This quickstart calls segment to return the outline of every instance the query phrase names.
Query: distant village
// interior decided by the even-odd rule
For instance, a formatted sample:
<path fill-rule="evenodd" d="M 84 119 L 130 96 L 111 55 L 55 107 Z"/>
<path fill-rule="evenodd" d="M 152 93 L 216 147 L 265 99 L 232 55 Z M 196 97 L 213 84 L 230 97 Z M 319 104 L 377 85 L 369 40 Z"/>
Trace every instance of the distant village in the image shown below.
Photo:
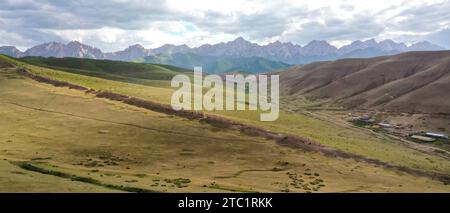
<path fill-rule="evenodd" d="M 442 141 L 450 144 L 449 136 L 443 133 L 439 132 L 434 132 L 422 130 L 416 131 L 418 130 L 413 130 L 411 125 L 399 124 L 392 124 L 386 120 L 379 120 L 370 115 L 366 115 L 358 116 L 351 114 L 349 121 L 355 125 L 360 127 L 369 128 L 376 131 L 383 131 L 390 134 L 403 137 L 412 141 L 422 143 L 430 143 L 438 141 Z"/>

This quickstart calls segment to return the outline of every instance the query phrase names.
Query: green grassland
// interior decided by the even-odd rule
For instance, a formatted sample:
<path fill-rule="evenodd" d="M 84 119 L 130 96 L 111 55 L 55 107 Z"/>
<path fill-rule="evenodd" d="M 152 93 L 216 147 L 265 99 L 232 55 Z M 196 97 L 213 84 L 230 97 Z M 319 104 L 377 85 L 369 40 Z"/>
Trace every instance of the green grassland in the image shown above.
<path fill-rule="evenodd" d="M 320 154 L 279 146 L 273 141 L 258 137 L 251 137 L 235 131 L 220 129 L 214 126 L 133 107 L 122 103 L 96 98 L 92 95 L 65 88 L 58 88 L 18 76 L 12 69 L 3 69 L 0 74 L 0 141 L 1 145 L 0 156 L 5 159 L 0 168 L 1 181 L 10 181 L 12 168 L 25 173 L 49 176 L 67 181 L 67 177 L 77 176 L 73 182 L 80 185 L 80 190 L 93 191 L 82 187 L 88 186 L 106 190 L 131 191 L 138 189 L 163 192 L 215 192 L 219 191 L 268 192 L 352 192 L 356 191 L 377 192 L 424 192 L 437 191 L 448 192 L 450 187 L 425 177 L 418 177 L 368 164 L 337 158 L 326 157 Z M 281 112 L 279 120 L 275 122 L 259 122 L 259 112 L 252 111 L 234 112 L 218 112 L 212 113 L 275 131 L 310 137 L 327 146 L 377 159 L 397 165 L 443 174 L 450 174 L 450 164 L 448 160 L 409 149 L 387 139 L 381 139 L 364 132 L 359 132 L 319 120 L 304 114 Z M 169 103 L 173 89 L 89 76 L 31 64 L 0 56 L 6 60 L 37 74 L 77 84 L 98 90 L 108 90 L 163 103 Z M 30 171 L 18 166 L 17 162 L 29 163 L 40 170 Z M 64 191 L 54 187 L 48 191 Z M 4 189 L 0 191 L 13 191 L 14 189 Z"/>
<path fill-rule="evenodd" d="M 21 60 L 34 65 L 62 70 L 73 73 L 81 74 L 94 77 L 98 77 L 111 80 L 144 85 L 163 87 L 169 87 L 170 85 L 168 81 L 174 76 L 181 73 L 188 74 L 192 71 L 168 65 L 163 65 L 136 63 L 116 61 L 87 59 L 71 58 L 55 58 L 33 57 L 23 57 Z"/>

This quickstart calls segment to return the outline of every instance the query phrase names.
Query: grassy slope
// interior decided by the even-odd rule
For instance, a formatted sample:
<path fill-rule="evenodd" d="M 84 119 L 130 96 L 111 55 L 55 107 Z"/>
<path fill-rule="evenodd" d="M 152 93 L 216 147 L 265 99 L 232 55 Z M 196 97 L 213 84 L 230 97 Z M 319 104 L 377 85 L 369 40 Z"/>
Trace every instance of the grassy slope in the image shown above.
<path fill-rule="evenodd" d="M 20 59 L 28 63 L 43 67 L 60 69 L 68 72 L 75 73 L 117 81 L 153 86 L 171 86 L 166 82 L 174 76 L 181 73 L 189 74 L 190 70 L 180 68 L 168 65 L 163 65 L 147 64 L 115 61 L 71 58 L 54 58 L 32 57 L 26 57 Z"/>
<path fill-rule="evenodd" d="M 265 127 L 265 128 L 281 132 L 296 134 L 312 138 L 326 145 L 350 152 L 355 153 L 377 159 L 394 164 L 429 171 L 438 172 L 444 174 L 450 173 L 450 162 L 445 159 L 421 153 L 399 145 L 390 140 L 376 138 L 371 135 L 364 132 L 357 132 L 335 125 L 315 119 L 305 115 L 285 112 L 280 112 L 280 118 L 275 122 L 264 123 L 259 121 L 259 112 L 250 111 L 238 112 L 222 112 L 214 112 L 243 122 Z M 83 76 L 29 65 L 18 62 L 15 62 L 39 74 L 97 89 L 110 90 L 121 93 L 139 97 L 164 103 L 169 103 L 173 90 L 169 88 L 158 88 L 132 84 L 128 84 Z"/>
<path fill-rule="evenodd" d="M 256 191 L 267 192 L 293 191 L 302 192 L 316 190 L 320 192 L 387 191 L 449 191 L 448 187 L 426 178 L 420 178 L 352 161 L 325 157 L 319 154 L 279 146 L 273 142 L 257 137 L 250 137 L 234 131 L 224 131 L 209 125 L 137 108 L 120 103 L 96 98 L 91 95 L 65 88 L 57 88 L 20 77 L 12 71 L 0 70 L 0 137 L 1 151 L 0 155 L 3 160 L 0 164 L 0 181 L 7 184 L 0 184 L 0 191 L 28 191 L 22 186 L 33 185 L 32 191 L 85 191 L 110 190 L 109 188 L 73 181 L 67 185 L 68 180 L 21 169 L 7 162 L 28 162 L 39 168 L 59 174 L 75 175 L 88 180 L 94 180 L 102 184 L 159 191 L 179 192 Z M 188 178 L 191 183 L 177 185 L 177 178 Z M 302 184 L 292 185 L 293 179 L 302 180 Z"/>

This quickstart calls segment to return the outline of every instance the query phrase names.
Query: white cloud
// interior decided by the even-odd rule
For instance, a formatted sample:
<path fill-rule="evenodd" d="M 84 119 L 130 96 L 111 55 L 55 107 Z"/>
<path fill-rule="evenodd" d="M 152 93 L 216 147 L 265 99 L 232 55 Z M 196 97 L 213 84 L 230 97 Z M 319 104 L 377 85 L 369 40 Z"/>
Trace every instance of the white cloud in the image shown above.
<path fill-rule="evenodd" d="M 353 42 L 350 40 L 336 40 L 331 42 L 330 43 L 330 44 L 338 48 L 339 48 L 346 45 L 350 44 Z"/>
<path fill-rule="evenodd" d="M 78 40 L 111 51 L 121 49 L 131 44 L 140 43 L 146 47 L 156 47 L 167 43 L 197 46 L 206 43 L 224 42 L 242 36 L 254 42 L 265 43 L 277 40 L 294 42 L 303 45 L 313 39 L 329 41 L 339 47 L 353 40 L 375 38 L 379 40 L 389 38 L 400 41 L 409 41 L 428 37 L 449 28 L 450 24 L 450 0 L 380 0 L 374 1 L 352 0 L 325 0 L 321 1 L 299 0 L 282 0 L 278 1 L 262 0 L 232 0 L 222 1 L 200 0 L 117 0 L 96 2 L 87 0 L 67 1 L 38 0 L 34 1 L 22 0 L 0 0 L 0 23 L 4 32 L 2 41 L 13 45 L 29 45 L 54 40 L 63 41 Z M 442 36 L 434 36 L 434 40 L 439 42 Z M 13 39 L 9 34 L 19 35 L 18 39 Z"/>

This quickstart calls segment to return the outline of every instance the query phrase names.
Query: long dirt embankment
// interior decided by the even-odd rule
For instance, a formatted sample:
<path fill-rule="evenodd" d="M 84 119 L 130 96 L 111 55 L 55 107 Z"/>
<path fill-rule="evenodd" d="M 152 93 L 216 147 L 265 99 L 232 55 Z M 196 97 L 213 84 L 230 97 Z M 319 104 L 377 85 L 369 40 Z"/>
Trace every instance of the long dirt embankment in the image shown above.
<path fill-rule="evenodd" d="M 227 129 L 239 131 L 247 135 L 263 137 L 270 140 L 275 140 L 279 145 L 286 146 L 293 148 L 298 148 L 307 151 L 319 152 L 327 156 L 334 157 L 338 157 L 346 159 L 352 159 L 359 162 L 363 162 L 390 169 L 394 169 L 400 171 L 415 175 L 424 176 L 441 181 L 447 184 L 450 183 L 450 176 L 445 174 L 429 172 L 391 164 L 375 159 L 368 158 L 364 156 L 346 152 L 325 146 L 311 139 L 289 134 L 283 134 L 270 131 L 257 127 L 237 122 L 220 116 L 210 115 L 200 112 L 182 110 L 178 111 L 173 109 L 170 105 L 162 104 L 125 95 L 106 91 L 99 91 L 70 83 L 49 78 L 37 75 L 22 68 L 17 68 L 17 72 L 21 75 L 35 80 L 39 82 L 50 84 L 57 87 L 66 87 L 77 90 L 83 91 L 89 94 L 92 94 L 99 98 L 103 98 L 115 101 L 119 101 L 127 104 L 161 113 L 178 116 L 192 120 L 196 120 L 210 124 L 219 127 Z"/>

